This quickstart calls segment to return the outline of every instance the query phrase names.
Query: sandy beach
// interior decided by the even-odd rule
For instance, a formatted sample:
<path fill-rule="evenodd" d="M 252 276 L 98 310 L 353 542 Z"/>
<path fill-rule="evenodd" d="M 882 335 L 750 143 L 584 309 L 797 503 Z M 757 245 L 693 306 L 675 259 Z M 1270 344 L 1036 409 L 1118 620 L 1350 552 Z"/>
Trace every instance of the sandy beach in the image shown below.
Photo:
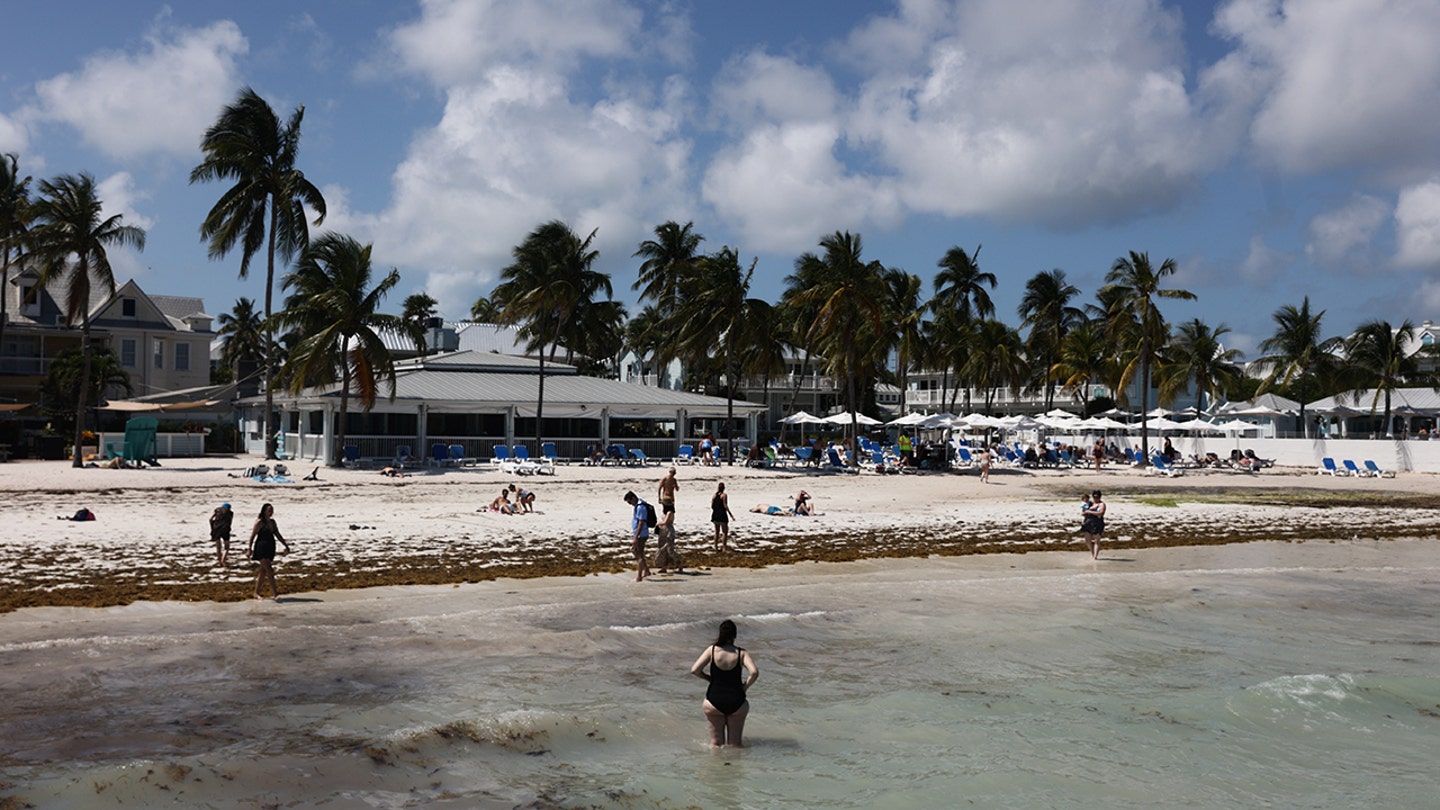
<path fill-rule="evenodd" d="M 437 470 L 391 480 L 372 471 L 320 469 L 318 482 L 267 484 L 236 477 L 258 459 L 239 457 L 164 460 L 164 467 L 139 470 L 75 469 L 61 462 L 16 462 L 0 465 L 7 528 L 0 540 L 0 568 L 4 573 L 0 612 L 35 606 L 109 606 L 141 600 L 247 600 L 254 574 L 243 554 L 250 527 L 262 503 L 270 502 L 293 552 L 276 559 L 282 595 L 369 586 L 475 582 L 505 577 L 582 576 L 630 569 L 624 492 L 631 489 L 651 500 L 666 466 L 614 468 L 561 465 L 556 475 L 517 476 L 486 467 Z M 689 569 L 751 568 L 809 561 L 845 561 L 1081 548 L 1077 503 L 1082 492 L 1101 488 L 1110 504 L 1105 549 L 1203 545 L 1257 540 L 1328 541 L 1435 537 L 1440 531 L 1440 512 L 1434 508 L 1435 476 L 1413 473 L 1389 479 L 1334 478 L 1299 469 L 1272 468 L 1256 474 L 1198 471 L 1172 479 L 1133 470 L 999 470 L 983 485 L 974 471 L 891 476 L 682 465 L 677 506 L 678 545 Z M 718 481 L 725 482 L 736 519 L 731 528 L 737 550 L 724 555 L 710 549 L 709 501 Z M 235 532 L 230 566 L 218 567 L 207 518 L 221 502 L 233 503 Z M 537 494 L 535 514 L 508 516 L 482 511 L 501 489 L 512 482 Z M 767 517 L 746 511 L 759 502 L 785 505 L 801 487 L 812 493 L 820 513 L 814 517 Z M 97 514 L 93 522 L 60 521 L 83 507 Z M 296 479 L 311 470 L 293 465 Z"/>

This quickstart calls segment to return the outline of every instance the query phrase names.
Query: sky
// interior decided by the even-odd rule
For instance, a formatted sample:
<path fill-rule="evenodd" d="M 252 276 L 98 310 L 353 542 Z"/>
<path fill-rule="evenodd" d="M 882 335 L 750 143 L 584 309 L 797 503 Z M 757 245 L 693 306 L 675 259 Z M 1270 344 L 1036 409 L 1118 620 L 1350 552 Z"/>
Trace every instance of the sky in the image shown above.
<path fill-rule="evenodd" d="M 210 314 L 228 311 L 240 295 L 263 300 L 264 267 L 239 280 L 239 254 L 211 260 L 198 228 L 224 187 L 188 184 L 204 129 L 248 85 L 284 116 L 304 105 L 299 167 L 325 194 L 329 214 L 321 226 L 373 244 L 377 271 L 396 266 L 403 276 L 390 308 L 414 291 L 434 295 L 447 319 L 461 319 L 491 289 L 515 246 L 538 224 L 559 218 L 593 241 L 618 299 L 635 304 L 636 246 L 665 221 L 694 222 L 708 252 L 728 245 L 758 262 L 752 294 L 777 299 L 797 257 L 837 230 L 861 234 L 867 258 L 920 275 L 929 291 L 939 257 L 958 244 L 998 277 L 996 314 L 1011 325 L 1027 279 L 1059 267 L 1090 302 L 1114 260 L 1133 250 L 1179 265 L 1169 285 L 1196 293 L 1197 301 L 1164 301 L 1166 318 L 1228 326 L 1227 344 L 1249 355 L 1274 330 L 1273 312 L 1308 295 L 1328 334 L 1344 335 L 1368 319 L 1422 322 L 1440 313 L 1440 6 L 1436 0 L 1026 0 L 729 0 L 723 3 L 677 0 L 252 0 L 246 3 L 52 0 L 8 6 L 6 47 L 0 50 L 0 151 L 18 154 L 21 172 L 39 178 L 86 172 L 97 178 L 106 211 L 148 231 L 146 250 L 111 252 L 118 283 L 133 277 L 148 293 L 202 297 Z"/>

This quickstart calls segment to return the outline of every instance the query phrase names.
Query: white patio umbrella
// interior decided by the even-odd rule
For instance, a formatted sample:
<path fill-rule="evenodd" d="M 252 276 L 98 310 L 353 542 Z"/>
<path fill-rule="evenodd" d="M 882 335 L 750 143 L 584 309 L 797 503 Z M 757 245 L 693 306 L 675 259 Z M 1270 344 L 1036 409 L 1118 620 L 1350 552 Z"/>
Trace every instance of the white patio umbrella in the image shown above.
<path fill-rule="evenodd" d="M 1160 407 L 1157 407 L 1146 413 L 1146 417 L 1151 417 L 1166 418 L 1179 412 Z"/>
<path fill-rule="evenodd" d="M 1043 417 L 1063 419 L 1078 419 L 1078 417 L 1074 414 L 1059 408 L 1055 408 L 1041 415 Z"/>
<path fill-rule="evenodd" d="M 999 426 L 1013 430 L 1020 430 L 1031 429 L 1041 426 L 1041 423 L 1031 417 L 1024 415 L 1013 415 L 999 420 Z"/>
<path fill-rule="evenodd" d="M 779 421 L 784 424 L 790 425 L 806 423 L 814 423 L 819 424 L 825 421 L 823 418 L 815 416 L 803 410 L 789 416 L 783 418 Z"/>
<path fill-rule="evenodd" d="M 879 420 L 869 417 L 864 414 L 856 414 L 853 421 L 850 412 L 841 412 L 825 418 L 821 421 L 831 424 L 842 425 L 849 424 L 854 421 L 861 425 L 873 426 L 882 424 Z"/>
<path fill-rule="evenodd" d="M 1112 408 L 1094 415 L 1096 416 L 1105 417 L 1120 417 L 1129 418 L 1135 414 L 1118 408 Z"/>
<path fill-rule="evenodd" d="M 1214 424 L 1214 428 L 1225 433 L 1241 433 L 1251 430 L 1259 431 L 1261 429 L 1259 425 L 1235 419 L 1228 421 Z"/>
<path fill-rule="evenodd" d="M 945 413 L 928 416 L 923 422 L 919 423 L 919 427 L 926 429 L 950 429 L 964 425 L 955 414 Z"/>
<path fill-rule="evenodd" d="M 1177 422 L 1161 417 L 1149 418 L 1140 423 L 1136 423 L 1126 426 L 1131 429 L 1143 429 L 1159 432 L 1170 430 L 1186 430 L 1185 424 Z"/>
<path fill-rule="evenodd" d="M 1289 411 L 1279 410 L 1262 405 L 1258 405 L 1242 409 L 1227 411 L 1224 415 L 1232 417 L 1250 416 L 1255 417 L 1266 417 L 1275 418 L 1295 415 Z"/>
<path fill-rule="evenodd" d="M 926 421 L 930 416 L 919 412 L 912 412 L 886 423 L 887 426 L 913 426 L 918 425 Z"/>
<path fill-rule="evenodd" d="M 1080 426 L 1086 429 L 1111 430 L 1123 430 L 1129 428 L 1130 425 L 1111 419 L 1099 416 L 1080 421 Z"/>
<path fill-rule="evenodd" d="M 969 427 L 982 429 L 999 427 L 1004 426 L 998 419 L 977 413 L 972 413 L 958 418 L 960 422 Z"/>

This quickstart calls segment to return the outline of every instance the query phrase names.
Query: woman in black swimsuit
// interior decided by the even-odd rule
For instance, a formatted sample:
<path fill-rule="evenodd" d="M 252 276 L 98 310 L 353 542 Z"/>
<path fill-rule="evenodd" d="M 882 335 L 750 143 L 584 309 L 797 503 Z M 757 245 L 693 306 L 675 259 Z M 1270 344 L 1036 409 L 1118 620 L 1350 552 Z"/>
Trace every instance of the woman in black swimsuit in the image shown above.
<path fill-rule="evenodd" d="M 758 677 L 758 670 L 749 652 L 734 645 L 736 625 L 728 619 L 721 623 L 716 642 L 700 655 L 692 667 L 691 674 L 710 682 L 702 709 L 709 724 L 712 747 L 743 747 L 742 737 L 744 724 L 749 708 L 747 697 L 748 690 Z M 748 672 L 748 677 L 743 677 L 742 669 Z"/>
<path fill-rule="evenodd" d="M 274 573 L 273 562 L 276 552 L 276 540 L 285 546 L 285 553 L 289 552 L 289 546 L 281 534 L 273 516 L 274 510 L 272 504 L 266 503 L 262 507 L 249 539 L 250 558 L 258 562 L 260 566 L 254 589 L 254 599 L 264 599 L 260 591 L 263 583 L 268 580 L 274 597 L 278 602 L 278 590 Z"/>

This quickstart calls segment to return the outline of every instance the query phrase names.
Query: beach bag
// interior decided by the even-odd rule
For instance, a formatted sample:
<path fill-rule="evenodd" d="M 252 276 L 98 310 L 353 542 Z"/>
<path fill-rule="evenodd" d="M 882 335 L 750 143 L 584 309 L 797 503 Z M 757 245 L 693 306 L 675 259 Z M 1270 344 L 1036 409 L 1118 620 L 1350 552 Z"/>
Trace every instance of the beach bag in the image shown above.
<path fill-rule="evenodd" d="M 658 518 L 654 506 L 647 502 L 642 502 L 645 509 L 645 522 L 648 528 L 654 529 L 658 523 Z"/>

